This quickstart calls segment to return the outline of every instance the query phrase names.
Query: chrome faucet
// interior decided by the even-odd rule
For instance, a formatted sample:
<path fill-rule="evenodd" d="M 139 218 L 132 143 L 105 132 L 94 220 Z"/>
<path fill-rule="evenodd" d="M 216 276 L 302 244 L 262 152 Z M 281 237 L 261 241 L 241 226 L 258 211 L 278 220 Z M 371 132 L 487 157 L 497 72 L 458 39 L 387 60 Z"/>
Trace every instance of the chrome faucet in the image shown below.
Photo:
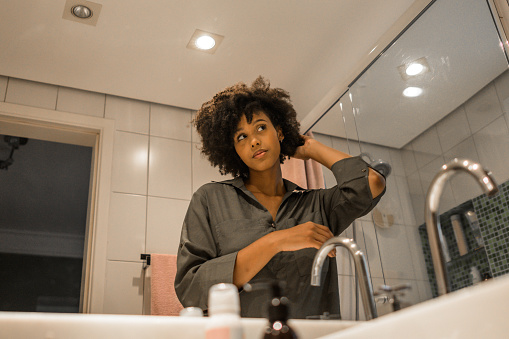
<path fill-rule="evenodd" d="M 442 168 L 432 181 L 427 193 L 425 205 L 425 219 L 434 269 L 437 283 L 439 296 L 450 292 L 447 275 L 445 262 L 446 262 L 443 246 L 446 246 L 443 237 L 440 225 L 438 210 L 440 196 L 446 183 L 449 178 L 460 171 L 464 171 L 470 174 L 476 179 L 487 196 L 491 196 L 497 193 L 498 189 L 491 172 L 484 168 L 479 164 L 467 159 L 460 159 L 456 158 L 441 167 Z"/>
<path fill-rule="evenodd" d="M 359 248 L 355 242 L 351 239 L 340 237 L 333 237 L 326 241 L 315 255 L 312 268 L 311 281 L 311 285 L 316 286 L 320 286 L 322 268 L 327 255 L 334 247 L 339 246 L 346 248 L 353 258 L 357 274 L 359 278 L 359 285 L 366 317 L 366 320 L 370 320 L 378 317 L 373 295 L 373 290 L 365 256 L 363 252 Z"/>

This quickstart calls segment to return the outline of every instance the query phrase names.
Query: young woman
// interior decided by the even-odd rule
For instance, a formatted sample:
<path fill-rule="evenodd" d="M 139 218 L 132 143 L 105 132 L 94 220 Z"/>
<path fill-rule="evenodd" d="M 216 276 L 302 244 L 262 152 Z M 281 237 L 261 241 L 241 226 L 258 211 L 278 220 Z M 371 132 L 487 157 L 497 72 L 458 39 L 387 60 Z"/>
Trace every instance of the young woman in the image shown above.
<path fill-rule="evenodd" d="M 184 307 L 196 306 L 206 310 L 209 287 L 218 283 L 232 283 L 239 287 L 242 317 L 263 317 L 266 312 L 268 296 L 264 291 L 244 292 L 241 287 L 246 283 L 261 280 L 281 280 L 286 282 L 286 295 L 291 303 L 291 317 L 298 318 L 325 313 L 339 314 L 339 302 L 336 259 L 327 259 L 323 269 L 321 287 L 310 286 L 311 266 L 316 252 L 326 240 L 341 233 L 357 218 L 369 212 L 376 204 L 385 190 L 385 179 L 358 157 L 352 157 L 299 134 L 299 124 L 288 94 L 284 90 L 271 87 L 261 76 L 249 87 L 241 82 L 220 92 L 198 110 L 194 123 L 202 139 L 202 152 L 221 173 L 233 175 L 234 179 L 206 184 L 194 193 L 184 221 L 178 254 L 175 284 L 176 293 Z M 331 189 L 306 190 L 282 178 L 280 165 L 288 155 L 302 160 L 312 159 L 332 170 L 338 184 Z M 328 254 L 334 258 L 335 252 Z"/>

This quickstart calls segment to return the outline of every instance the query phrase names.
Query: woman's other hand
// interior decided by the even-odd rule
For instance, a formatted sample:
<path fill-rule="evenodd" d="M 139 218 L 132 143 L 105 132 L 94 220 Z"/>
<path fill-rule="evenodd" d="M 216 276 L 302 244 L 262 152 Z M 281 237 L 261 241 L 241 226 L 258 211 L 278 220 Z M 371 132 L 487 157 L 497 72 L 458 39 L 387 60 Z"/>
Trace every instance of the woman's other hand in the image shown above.
<path fill-rule="evenodd" d="M 320 249 L 321 247 L 326 241 L 334 236 L 328 227 L 311 222 L 307 222 L 291 228 L 275 232 L 278 236 L 277 243 L 280 251 L 294 251 L 306 248 L 313 248 Z M 333 249 L 328 255 L 331 257 L 335 257 L 336 253 Z"/>

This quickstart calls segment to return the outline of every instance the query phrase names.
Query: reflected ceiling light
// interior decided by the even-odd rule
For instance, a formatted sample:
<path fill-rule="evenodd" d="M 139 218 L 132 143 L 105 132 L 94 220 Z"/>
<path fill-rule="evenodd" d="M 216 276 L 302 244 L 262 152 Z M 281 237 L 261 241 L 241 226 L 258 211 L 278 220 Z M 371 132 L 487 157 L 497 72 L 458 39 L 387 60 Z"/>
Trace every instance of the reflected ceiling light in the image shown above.
<path fill-rule="evenodd" d="M 199 49 L 207 50 L 212 48 L 214 47 L 216 43 L 214 39 L 210 36 L 206 35 L 203 35 L 196 39 L 195 44 Z"/>
<path fill-rule="evenodd" d="M 85 19 L 90 18 L 93 14 L 92 10 L 88 7 L 84 5 L 78 5 L 72 8 L 72 14 L 76 17 L 83 19 Z"/>
<path fill-rule="evenodd" d="M 418 75 L 424 71 L 424 67 L 422 64 L 418 63 L 412 63 L 407 67 L 405 71 L 407 75 L 412 76 Z"/>
<path fill-rule="evenodd" d="M 415 97 L 420 96 L 423 92 L 422 88 L 416 87 L 408 87 L 403 91 L 403 95 L 407 97 Z"/>
<path fill-rule="evenodd" d="M 425 57 L 423 57 L 416 60 L 406 63 L 402 65 L 398 66 L 398 70 L 403 80 L 407 80 L 412 77 L 428 72 L 430 68 L 429 67 L 428 63 Z"/>
<path fill-rule="evenodd" d="M 188 43 L 187 48 L 196 50 L 212 54 L 216 51 L 219 45 L 224 38 L 224 36 L 196 29 L 194 33 Z"/>

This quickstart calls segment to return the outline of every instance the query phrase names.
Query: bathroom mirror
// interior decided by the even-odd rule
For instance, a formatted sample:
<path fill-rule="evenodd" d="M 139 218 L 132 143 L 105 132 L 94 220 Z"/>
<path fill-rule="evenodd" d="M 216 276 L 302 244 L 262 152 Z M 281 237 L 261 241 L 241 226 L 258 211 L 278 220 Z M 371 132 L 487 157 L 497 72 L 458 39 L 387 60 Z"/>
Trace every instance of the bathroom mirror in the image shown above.
<path fill-rule="evenodd" d="M 425 195 L 432 179 L 443 164 L 456 157 L 469 158 L 489 168 L 501 186 L 508 180 L 509 138 L 509 75 L 503 33 L 494 13 L 493 1 L 477 0 L 436 0 L 366 69 L 350 85 L 338 101 L 312 129 L 316 138 L 353 155 L 360 155 L 373 166 L 390 167 L 391 171 L 387 178 L 387 192 L 373 212 L 357 221 L 349 231 L 364 248 L 368 256 L 374 289 L 383 284 L 392 286 L 406 284 L 410 287 L 400 299 L 408 306 L 436 296 L 429 252 L 426 246 L 427 236 L 423 227 Z M 477 282 L 478 275 L 497 276 L 509 272 L 508 268 L 498 267 L 496 263 L 507 262 L 507 249 L 509 245 L 509 232 L 504 222 L 492 223 L 493 215 L 503 212 L 504 195 L 489 202 L 482 196 L 479 185 L 465 173 L 454 177 L 447 185 L 440 199 L 441 224 L 450 231 L 446 235 L 452 258 L 447 270 L 453 271 L 451 284 L 454 290 Z M 471 218 L 467 218 L 467 211 L 475 211 L 482 229 L 483 247 L 476 241 Z M 463 235 L 453 233 L 451 220 L 458 221 Z M 390 312 L 390 307 L 378 303 L 379 314 Z M 353 302 L 345 307 L 354 314 Z M 325 172 L 326 182 L 332 183 L 330 174 Z M 491 243 L 497 232 L 497 247 Z M 491 211 L 485 208 L 491 204 L 496 206 Z M 458 250 L 464 240 L 466 248 Z"/>

